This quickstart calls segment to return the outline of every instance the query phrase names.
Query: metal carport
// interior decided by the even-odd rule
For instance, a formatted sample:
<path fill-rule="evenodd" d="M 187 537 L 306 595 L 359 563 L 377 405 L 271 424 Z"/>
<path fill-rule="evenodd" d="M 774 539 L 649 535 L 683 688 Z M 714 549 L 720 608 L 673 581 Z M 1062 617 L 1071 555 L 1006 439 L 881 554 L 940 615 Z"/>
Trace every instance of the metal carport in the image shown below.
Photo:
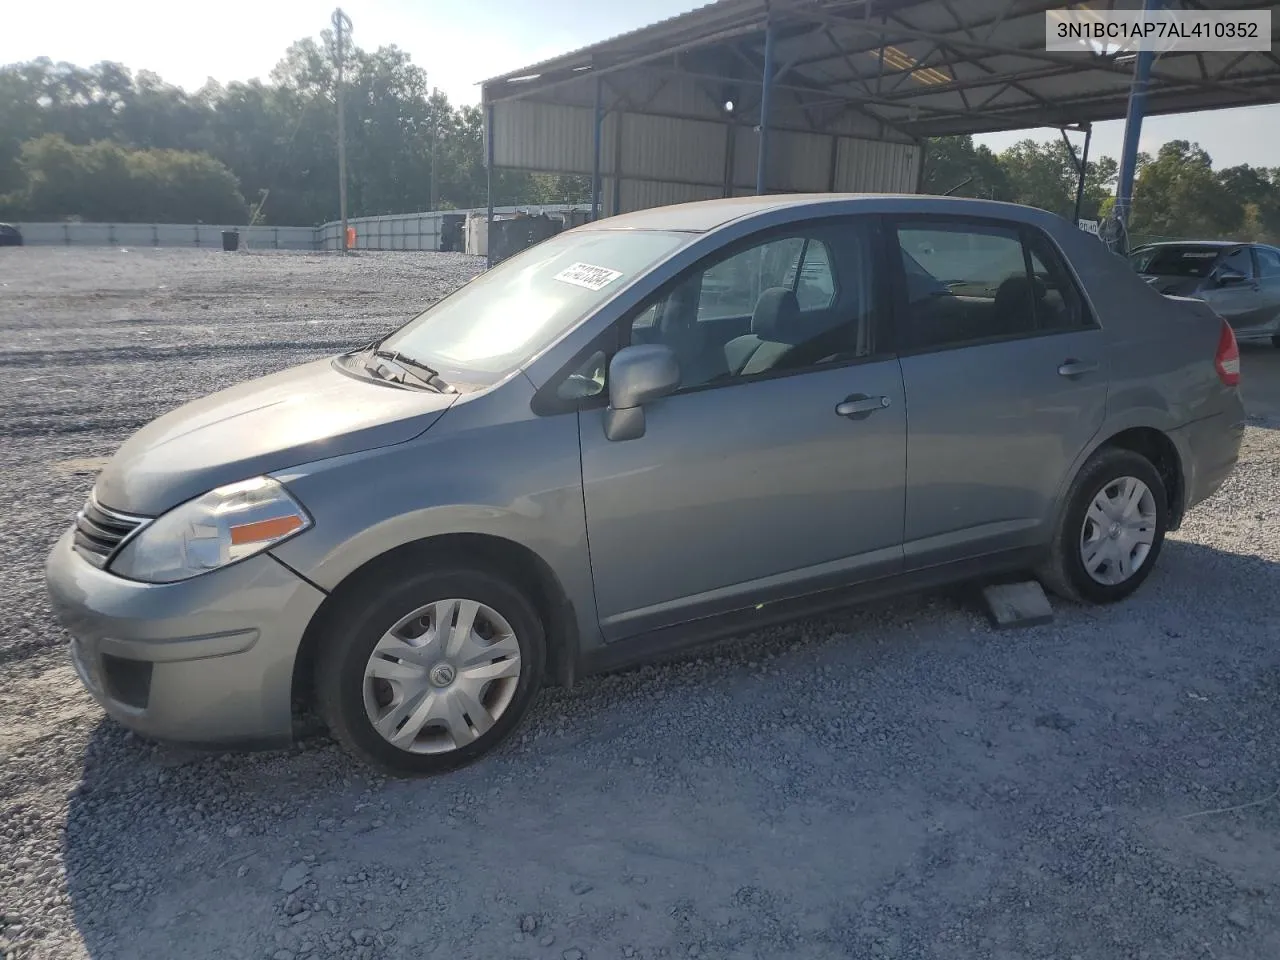
<path fill-rule="evenodd" d="M 1045 12 L 1062 9 L 1142 9 L 1141 2 L 1062 3 L 1039 0 L 720 0 L 699 9 L 482 83 L 488 167 L 593 176 L 593 216 L 669 203 L 755 192 L 832 191 L 914 192 L 922 172 L 924 140 L 933 137 L 1047 126 L 1088 131 L 1089 123 L 1125 117 L 1134 87 L 1137 116 L 1121 160 L 1122 187 L 1131 180 L 1140 116 L 1280 102 L 1280 58 L 1274 52 L 1161 53 L 1152 67 L 1149 55 L 1045 51 Z M 1263 10 L 1274 6 L 1258 0 L 1165 0 L 1165 8 Z M 1149 83 L 1135 85 L 1135 66 L 1149 70 Z"/>

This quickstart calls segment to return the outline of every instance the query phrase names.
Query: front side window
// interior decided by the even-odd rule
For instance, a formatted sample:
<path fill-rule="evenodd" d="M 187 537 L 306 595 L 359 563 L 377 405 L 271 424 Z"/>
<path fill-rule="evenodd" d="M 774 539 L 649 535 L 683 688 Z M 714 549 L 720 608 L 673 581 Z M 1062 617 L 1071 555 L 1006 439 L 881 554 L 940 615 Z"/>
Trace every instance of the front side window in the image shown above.
<path fill-rule="evenodd" d="M 703 271 L 698 307 L 698 320 L 708 321 L 750 314 L 761 293 L 771 287 L 785 287 L 794 290 L 801 311 L 828 309 L 834 296 L 831 268 L 824 243 L 800 237 L 788 237 L 749 248 Z"/>
<path fill-rule="evenodd" d="M 1280 276 L 1280 252 L 1268 247 L 1257 247 L 1256 251 L 1259 268 L 1259 275 L 1264 278 Z"/>
<path fill-rule="evenodd" d="M 435 305 L 390 336 L 381 346 L 438 370 L 446 381 L 482 384 L 496 382 L 535 356 L 629 283 L 690 240 L 690 235 L 652 231 L 572 231 L 549 239 L 495 266 Z"/>
<path fill-rule="evenodd" d="M 1237 275 L 1251 280 L 1254 276 L 1254 271 L 1250 249 L 1245 246 L 1231 251 L 1223 256 L 1218 267 L 1220 273 L 1227 275 Z"/>
<path fill-rule="evenodd" d="M 1056 249 L 1040 233 L 1009 226 L 952 222 L 915 222 L 899 225 L 897 235 L 905 279 L 907 338 L 915 349 L 934 349 L 994 339 L 1031 335 L 1038 332 L 1072 329 L 1087 325 L 1085 306 Z"/>
<path fill-rule="evenodd" d="M 630 330 L 631 343 L 663 343 L 677 354 L 684 389 L 760 375 L 855 359 L 870 353 L 874 298 L 873 237 L 870 227 L 857 221 L 835 226 L 829 224 L 763 240 L 701 264 L 636 312 Z"/>

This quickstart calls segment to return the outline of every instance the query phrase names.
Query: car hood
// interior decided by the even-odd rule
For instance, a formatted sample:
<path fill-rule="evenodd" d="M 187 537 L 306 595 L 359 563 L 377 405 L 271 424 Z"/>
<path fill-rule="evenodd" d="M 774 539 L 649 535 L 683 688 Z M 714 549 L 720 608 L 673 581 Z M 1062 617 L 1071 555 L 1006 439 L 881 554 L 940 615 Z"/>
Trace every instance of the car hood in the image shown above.
<path fill-rule="evenodd" d="M 1143 275 L 1143 279 L 1162 294 L 1178 296 L 1188 296 L 1196 292 L 1202 283 L 1202 278 L 1154 275 Z"/>
<path fill-rule="evenodd" d="M 154 420 L 129 438 L 99 475 L 94 494 L 105 507 L 142 516 L 156 516 L 174 506 L 218 486 L 300 464 L 407 441 L 427 430 L 459 396 L 396 387 L 349 377 L 326 358 L 231 387 L 182 406 Z"/>

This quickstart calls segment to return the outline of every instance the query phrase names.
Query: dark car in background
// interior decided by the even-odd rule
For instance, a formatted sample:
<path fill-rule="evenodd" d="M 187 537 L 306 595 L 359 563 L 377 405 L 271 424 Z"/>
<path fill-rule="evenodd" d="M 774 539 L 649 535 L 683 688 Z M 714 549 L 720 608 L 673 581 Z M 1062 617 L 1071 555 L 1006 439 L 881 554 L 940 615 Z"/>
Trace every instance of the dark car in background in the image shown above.
<path fill-rule="evenodd" d="M 0 223 L 0 246 L 19 246 L 23 245 L 23 238 L 21 232 L 18 227 L 12 224 L 4 223 Z"/>
<path fill-rule="evenodd" d="M 1266 244 L 1228 241 L 1159 242 L 1141 247 L 1130 253 L 1130 260 L 1137 272 L 1162 293 L 1203 299 L 1232 326 L 1239 342 L 1267 342 L 1280 347 L 1280 249 Z"/>

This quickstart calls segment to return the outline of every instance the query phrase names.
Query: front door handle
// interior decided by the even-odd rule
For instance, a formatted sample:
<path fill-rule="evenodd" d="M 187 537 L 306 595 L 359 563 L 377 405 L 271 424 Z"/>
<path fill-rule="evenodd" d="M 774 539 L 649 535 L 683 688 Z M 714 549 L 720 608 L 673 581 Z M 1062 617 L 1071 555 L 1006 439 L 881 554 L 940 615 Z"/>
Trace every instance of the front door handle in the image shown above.
<path fill-rule="evenodd" d="M 862 394 L 854 394 L 835 406 L 835 411 L 839 416 L 854 419 L 862 419 L 879 410 L 888 407 L 891 401 L 888 396 L 879 396 L 873 397 Z"/>
<path fill-rule="evenodd" d="M 1064 377 L 1072 378 L 1097 371 L 1100 367 L 1097 363 L 1082 361 L 1074 359 L 1068 359 L 1061 364 L 1058 368 L 1058 374 Z"/>

